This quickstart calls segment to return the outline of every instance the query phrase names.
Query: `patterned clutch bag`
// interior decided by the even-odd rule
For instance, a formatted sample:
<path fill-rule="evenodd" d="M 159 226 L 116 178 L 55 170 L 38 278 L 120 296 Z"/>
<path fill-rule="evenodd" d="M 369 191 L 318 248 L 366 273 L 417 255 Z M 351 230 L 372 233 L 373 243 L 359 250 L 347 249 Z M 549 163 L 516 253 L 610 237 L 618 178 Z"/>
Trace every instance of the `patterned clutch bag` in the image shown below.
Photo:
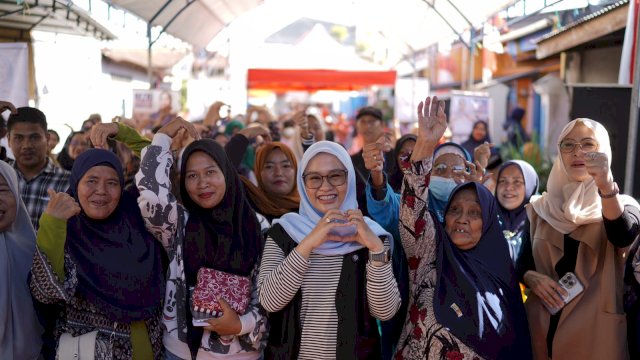
<path fill-rule="evenodd" d="M 192 296 L 193 310 L 199 312 L 217 317 L 222 315 L 222 309 L 219 304 L 218 299 L 220 297 L 224 299 L 239 316 L 245 313 L 250 301 L 251 287 L 249 278 L 208 268 L 200 268 L 197 275 L 197 282 Z"/>

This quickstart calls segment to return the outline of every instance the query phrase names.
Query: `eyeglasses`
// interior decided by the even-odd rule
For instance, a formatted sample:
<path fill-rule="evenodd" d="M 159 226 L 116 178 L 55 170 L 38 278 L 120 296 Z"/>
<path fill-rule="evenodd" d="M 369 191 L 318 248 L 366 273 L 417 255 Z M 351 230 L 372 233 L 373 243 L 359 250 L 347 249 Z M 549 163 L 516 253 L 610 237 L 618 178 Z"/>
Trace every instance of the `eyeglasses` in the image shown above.
<path fill-rule="evenodd" d="M 464 171 L 465 167 L 461 165 L 457 165 L 449 166 L 448 164 L 444 163 L 439 163 L 441 164 L 437 164 L 434 168 L 434 175 L 444 177 L 450 177 L 458 174 L 455 173 L 457 172 Z"/>
<path fill-rule="evenodd" d="M 332 170 L 328 175 L 324 176 L 317 173 L 309 173 L 302 176 L 305 187 L 312 189 L 317 189 L 321 187 L 324 182 L 325 177 L 329 184 L 335 187 L 345 184 L 347 180 L 347 176 L 348 172 L 345 170 Z"/>
<path fill-rule="evenodd" d="M 561 153 L 572 153 L 578 147 L 585 152 L 591 152 L 596 151 L 598 147 L 598 143 L 594 140 L 587 139 L 589 140 L 584 140 L 580 142 L 576 142 L 566 141 L 560 143 L 559 146 Z"/>

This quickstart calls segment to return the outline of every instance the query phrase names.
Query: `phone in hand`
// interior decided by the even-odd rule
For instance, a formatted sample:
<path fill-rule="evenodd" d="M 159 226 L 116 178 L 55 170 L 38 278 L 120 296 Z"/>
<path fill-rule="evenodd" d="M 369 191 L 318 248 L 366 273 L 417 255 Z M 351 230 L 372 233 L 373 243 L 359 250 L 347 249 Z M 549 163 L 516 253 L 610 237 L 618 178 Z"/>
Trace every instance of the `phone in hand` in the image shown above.
<path fill-rule="evenodd" d="M 329 232 L 329 234 L 334 235 L 336 235 L 342 237 L 352 236 L 356 234 L 357 233 L 357 229 L 355 225 L 351 224 L 351 225 L 340 226 L 332 228 Z M 332 222 L 336 222 L 341 224 L 345 224 L 349 222 L 348 221 L 339 219 L 333 219 Z"/>
<path fill-rule="evenodd" d="M 217 313 L 210 313 L 199 311 L 194 308 L 192 297 L 193 292 L 195 287 L 191 286 L 193 287 L 189 287 L 189 307 L 191 311 L 192 319 L 192 325 L 198 327 L 205 327 L 209 325 L 208 320 L 216 318 L 222 315 Z"/>
<path fill-rule="evenodd" d="M 578 295 L 584 291 L 584 287 L 583 286 L 575 274 L 571 272 L 567 272 L 559 281 L 559 285 L 569 294 L 566 297 L 561 295 L 565 305 L 569 303 L 572 300 Z M 543 300 L 543 303 L 549 312 L 554 315 L 562 309 L 562 307 L 556 308 L 550 308 Z"/>

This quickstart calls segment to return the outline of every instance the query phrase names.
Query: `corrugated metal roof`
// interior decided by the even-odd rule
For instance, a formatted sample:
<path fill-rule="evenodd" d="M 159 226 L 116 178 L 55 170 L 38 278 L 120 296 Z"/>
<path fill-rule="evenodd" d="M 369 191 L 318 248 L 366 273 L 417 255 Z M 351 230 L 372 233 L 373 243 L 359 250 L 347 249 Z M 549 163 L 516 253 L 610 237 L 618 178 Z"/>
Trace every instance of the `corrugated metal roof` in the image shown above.
<path fill-rule="evenodd" d="M 581 25 L 594 19 L 604 15 L 620 7 L 629 5 L 629 0 L 621 0 L 600 10 L 586 16 L 572 23 L 561 28 L 551 32 L 540 39 L 536 42 L 539 43 L 554 37 L 562 33 Z"/>

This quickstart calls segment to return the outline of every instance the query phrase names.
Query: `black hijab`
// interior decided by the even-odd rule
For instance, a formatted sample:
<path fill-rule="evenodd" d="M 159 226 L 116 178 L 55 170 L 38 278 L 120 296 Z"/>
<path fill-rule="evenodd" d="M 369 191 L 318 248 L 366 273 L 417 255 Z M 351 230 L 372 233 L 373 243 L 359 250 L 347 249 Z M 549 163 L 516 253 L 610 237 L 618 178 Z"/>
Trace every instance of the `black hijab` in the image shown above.
<path fill-rule="evenodd" d="M 418 136 L 411 134 L 404 134 L 401 138 L 397 140 L 396 145 L 394 151 L 394 158 L 393 156 L 394 165 L 390 168 L 394 172 L 389 172 L 388 179 L 390 185 L 394 191 L 399 192 L 401 188 L 404 174 L 401 168 L 397 162 L 398 157 L 401 155 L 400 152 L 404 143 L 411 140 L 415 142 Z"/>
<path fill-rule="evenodd" d="M 249 277 L 262 251 L 264 243 L 260 226 L 255 213 L 246 199 L 244 188 L 235 168 L 220 145 L 212 139 L 202 139 L 193 142 L 184 150 L 180 173 L 180 190 L 184 205 L 189 213 L 185 234 L 183 255 L 187 287 L 195 286 L 197 279 L 197 272 L 202 266 L 242 276 Z M 226 188 L 224 196 L 220 203 L 210 210 L 199 206 L 191 199 L 185 187 L 186 165 L 190 156 L 197 151 L 204 152 L 215 161 L 224 175 Z M 204 330 L 200 327 L 194 327 L 191 322 L 192 318 L 191 312 L 187 310 L 187 344 L 193 356 L 197 354 Z"/>
<path fill-rule="evenodd" d="M 511 160 L 506 162 L 501 166 L 497 176 L 498 182 L 504 169 L 510 166 L 517 166 L 522 173 L 525 184 L 525 195 L 522 203 L 516 208 L 512 210 L 505 209 L 498 201 L 499 210 L 503 221 L 503 229 L 515 233 L 520 232 L 523 228 L 527 218 L 525 207 L 525 205 L 529 203 L 530 199 L 538 190 L 539 181 L 538 176 L 534 168 L 526 162 L 521 160 Z M 496 187 L 496 197 L 497 195 L 497 185 Z"/>
<path fill-rule="evenodd" d="M 203 139 L 191 143 L 184 151 L 181 169 L 180 190 L 184 205 L 189 212 L 184 243 L 184 261 L 188 285 L 195 285 L 197 271 L 202 267 L 207 267 L 242 276 L 249 276 L 262 250 L 264 242 L 259 223 L 255 213 L 247 201 L 242 183 L 236 171 L 224 150 L 218 143 L 211 139 Z M 185 182 L 186 165 L 189 158 L 195 151 L 202 151 L 213 159 L 218 165 L 224 175 L 226 188 L 222 201 L 212 209 L 204 209 L 197 205 L 191 198 L 187 192 Z"/>
<path fill-rule="evenodd" d="M 492 194 L 482 185 L 472 182 L 459 185 L 455 188 L 445 209 L 445 215 L 455 194 L 463 189 L 470 188 L 476 192 L 482 209 L 482 232 L 481 239 L 475 247 L 466 251 L 457 248 L 450 239 L 443 227 L 436 221 L 438 241 L 436 293 L 434 297 L 434 309 L 437 321 L 449 330 L 459 339 L 483 357 L 489 359 L 530 359 L 532 354 L 528 324 L 518 285 L 509 253 L 507 242 L 504 237 L 498 219 L 497 204 Z M 461 316 L 457 314 L 456 305 L 460 312 Z"/>
<path fill-rule="evenodd" d="M 157 315 L 164 293 L 164 279 L 161 261 L 161 246 L 146 229 L 135 196 L 123 190 L 116 208 L 108 218 L 101 220 L 89 218 L 84 211 L 68 220 L 67 225 L 66 250 L 76 265 L 78 281 L 76 293 L 101 309 L 110 320 L 127 323 L 150 318 Z M 124 188 L 123 171 L 119 160 L 113 153 L 100 149 L 89 149 L 77 157 L 72 168 L 68 193 L 78 201 L 78 185 L 85 173 L 95 166 L 108 166 L 114 169 L 118 175 L 121 188 Z"/>
<path fill-rule="evenodd" d="M 489 127 L 486 121 L 478 120 L 473 124 L 471 132 L 468 139 L 460 145 L 473 157 L 475 148 L 485 143 L 491 143 L 491 139 L 489 133 Z M 486 134 L 484 138 L 477 140 L 473 137 L 473 129 L 480 124 L 484 126 Z M 497 154 L 497 150 L 495 148 L 491 148 L 491 154 Z"/>

